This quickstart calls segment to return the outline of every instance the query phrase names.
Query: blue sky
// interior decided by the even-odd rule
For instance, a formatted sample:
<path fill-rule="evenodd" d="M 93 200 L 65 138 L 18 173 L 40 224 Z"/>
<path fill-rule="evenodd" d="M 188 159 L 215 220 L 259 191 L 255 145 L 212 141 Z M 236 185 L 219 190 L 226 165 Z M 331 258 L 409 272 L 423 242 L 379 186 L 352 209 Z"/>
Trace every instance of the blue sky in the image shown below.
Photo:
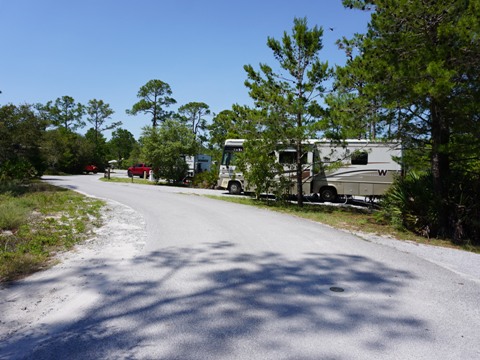
<path fill-rule="evenodd" d="M 172 110 L 191 101 L 206 102 L 214 114 L 230 108 L 234 103 L 252 105 L 244 83 L 246 76 L 243 66 L 250 63 L 257 70 L 259 63 L 266 63 L 275 68 L 277 64 L 266 44 L 268 36 L 281 39 L 284 31 L 291 32 L 294 17 L 307 17 L 309 26 L 317 25 L 324 28 L 323 49 L 319 57 L 332 65 L 345 63 L 345 55 L 335 46 L 335 41 L 343 36 L 349 37 L 356 32 L 365 32 L 370 14 L 358 11 L 344 9 L 340 0 L 164 0 L 0 0 L 0 39 L 3 50 L 0 59 L 0 104 L 45 103 L 67 94 L 85 105 L 90 99 L 100 99 L 109 104 L 115 112 L 111 121 L 123 121 L 122 127 L 130 131 L 138 139 L 142 127 L 151 123 L 147 116 L 129 116 L 124 112 L 138 100 L 136 95 L 140 87 L 152 79 L 160 79 L 170 85 L 177 103 Z"/>

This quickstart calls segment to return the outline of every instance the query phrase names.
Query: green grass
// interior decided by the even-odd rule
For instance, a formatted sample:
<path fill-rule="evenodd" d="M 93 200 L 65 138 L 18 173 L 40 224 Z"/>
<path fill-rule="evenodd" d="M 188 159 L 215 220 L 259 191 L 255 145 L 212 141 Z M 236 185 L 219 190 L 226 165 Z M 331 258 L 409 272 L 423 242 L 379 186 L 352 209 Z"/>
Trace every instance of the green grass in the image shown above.
<path fill-rule="evenodd" d="M 100 181 L 114 183 L 131 183 L 147 185 L 168 186 L 182 187 L 186 187 L 189 185 L 179 184 L 172 184 L 165 181 L 154 182 L 136 177 L 131 178 L 127 178 L 111 177 L 110 179 L 104 178 L 100 178 Z"/>
<path fill-rule="evenodd" d="M 156 185 L 156 183 L 155 182 L 151 182 L 148 180 L 137 177 L 127 178 L 113 177 L 109 178 L 111 179 L 103 178 L 104 177 L 100 178 L 100 181 L 115 183 L 131 183 L 149 185 Z"/>
<path fill-rule="evenodd" d="M 63 189 L 39 182 L 35 182 L 26 186 L 18 186 L 12 190 L 0 193 L 0 281 L 3 282 L 17 279 L 48 266 L 51 262 L 52 257 L 55 253 L 69 249 L 75 244 L 85 239 L 92 227 L 101 225 L 101 218 L 100 211 L 104 203 L 97 199 L 89 198 L 69 190 Z"/>
<path fill-rule="evenodd" d="M 480 253 L 480 247 L 471 246 L 465 247 L 454 246 L 450 241 L 439 239 L 428 239 L 407 231 L 400 231 L 392 225 L 382 220 L 376 211 L 371 209 L 343 206 L 334 206 L 326 204 L 306 204 L 301 208 L 292 203 L 278 203 L 274 201 L 266 200 L 256 200 L 251 198 L 235 197 L 228 197 L 205 195 L 210 198 L 252 206 L 288 214 L 324 224 L 340 229 L 356 233 L 360 232 L 385 236 L 390 236 L 396 239 L 410 241 L 438 246 L 461 249 L 473 252 Z"/>

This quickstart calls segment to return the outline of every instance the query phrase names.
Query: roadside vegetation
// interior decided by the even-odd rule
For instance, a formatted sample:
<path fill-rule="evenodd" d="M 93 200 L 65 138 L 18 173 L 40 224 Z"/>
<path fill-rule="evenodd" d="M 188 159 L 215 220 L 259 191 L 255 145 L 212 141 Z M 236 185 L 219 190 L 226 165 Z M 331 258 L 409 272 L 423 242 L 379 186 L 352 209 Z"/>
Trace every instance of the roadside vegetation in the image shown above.
<path fill-rule="evenodd" d="M 101 225 L 100 211 L 104 203 L 97 199 L 89 198 L 75 192 L 66 189 L 62 189 L 45 183 L 35 181 L 27 185 L 23 184 L 1 184 L 0 189 L 0 283 L 21 278 L 38 270 L 47 267 L 52 264 L 53 254 L 70 249 L 73 245 L 85 239 L 91 231 L 92 227 Z"/>
<path fill-rule="evenodd" d="M 124 178 L 111 176 L 110 179 L 104 177 L 100 178 L 100 181 L 106 182 L 117 183 L 131 183 L 149 185 L 155 185 L 155 182 L 152 182 L 146 179 L 133 177 L 129 178 Z"/>

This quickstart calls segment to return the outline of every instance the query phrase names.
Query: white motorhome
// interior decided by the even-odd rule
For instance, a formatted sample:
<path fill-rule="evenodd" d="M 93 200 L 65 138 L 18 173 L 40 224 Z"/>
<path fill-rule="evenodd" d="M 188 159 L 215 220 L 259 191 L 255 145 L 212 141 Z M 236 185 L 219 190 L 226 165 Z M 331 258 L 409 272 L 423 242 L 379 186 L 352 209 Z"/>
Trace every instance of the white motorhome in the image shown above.
<path fill-rule="evenodd" d="M 333 201 L 339 196 L 360 196 L 372 198 L 383 195 L 388 188 L 393 182 L 394 176 L 400 173 L 401 167 L 398 162 L 402 156 L 400 143 L 389 143 L 364 140 L 347 140 L 340 144 L 327 140 L 309 140 L 304 143 L 303 181 L 302 190 L 304 195 L 315 195 L 326 201 Z M 239 194 L 243 191 L 251 191 L 236 163 L 236 155 L 243 151 L 244 139 L 228 139 L 225 143 L 217 186 L 226 189 L 233 194 Z M 295 170 L 296 149 L 287 147 L 275 152 L 276 160 L 281 164 L 292 179 L 290 194 L 294 195 L 298 192 L 295 180 Z"/>
<path fill-rule="evenodd" d="M 212 159 L 211 161 L 211 155 L 199 154 L 194 156 L 183 156 L 188 166 L 188 170 L 187 177 L 193 178 L 195 174 L 202 173 L 200 172 L 210 171 Z"/>

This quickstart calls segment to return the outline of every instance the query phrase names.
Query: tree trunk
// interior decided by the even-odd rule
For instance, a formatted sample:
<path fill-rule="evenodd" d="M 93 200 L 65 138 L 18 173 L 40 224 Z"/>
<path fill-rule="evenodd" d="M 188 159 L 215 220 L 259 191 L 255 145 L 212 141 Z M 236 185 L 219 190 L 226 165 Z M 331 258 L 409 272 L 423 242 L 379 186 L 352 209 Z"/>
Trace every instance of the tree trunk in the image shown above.
<path fill-rule="evenodd" d="M 439 206 L 438 211 L 438 218 L 437 223 L 438 235 L 443 236 L 449 236 L 451 232 L 448 227 L 450 214 L 449 203 L 450 165 L 448 146 L 450 136 L 448 122 L 439 108 L 440 106 L 438 102 L 433 100 L 431 104 L 432 138 L 432 152 L 431 165 L 433 180 L 434 196 L 437 197 Z"/>
<path fill-rule="evenodd" d="M 302 150 L 302 143 L 301 141 L 297 141 L 296 148 L 297 157 L 296 158 L 296 172 L 297 194 L 297 198 L 298 206 L 302 207 L 303 205 L 303 194 L 302 187 L 303 189 L 302 168 L 302 162 L 301 160 L 303 148 Z"/>
<path fill-rule="evenodd" d="M 155 93 L 154 100 L 153 112 L 152 127 L 155 128 L 156 128 L 157 124 L 157 96 Z"/>

